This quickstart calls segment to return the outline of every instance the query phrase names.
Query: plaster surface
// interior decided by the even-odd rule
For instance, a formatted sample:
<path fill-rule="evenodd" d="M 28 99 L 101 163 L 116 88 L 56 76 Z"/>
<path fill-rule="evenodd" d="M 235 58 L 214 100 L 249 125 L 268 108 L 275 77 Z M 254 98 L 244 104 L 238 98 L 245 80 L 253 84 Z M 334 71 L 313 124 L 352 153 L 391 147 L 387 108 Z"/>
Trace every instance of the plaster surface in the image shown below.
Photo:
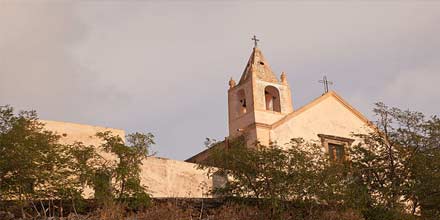
<path fill-rule="evenodd" d="M 308 109 L 303 110 L 299 109 L 302 112 L 277 124 L 273 125 L 269 135 L 271 140 L 276 142 L 280 145 L 284 145 L 289 142 L 291 138 L 298 138 L 300 137 L 310 141 L 319 140 L 318 134 L 322 134 L 348 138 L 353 138 L 352 133 L 358 133 L 365 134 L 371 132 L 372 128 L 363 120 L 361 119 L 346 106 L 342 102 L 338 100 L 336 96 L 332 94 L 327 94 L 326 97 L 320 97 L 323 99 L 316 102 L 318 103 L 311 103 L 312 106 L 304 106 Z"/>
<path fill-rule="evenodd" d="M 150 157 L 143 161 L 141 176 L 141 184 L 147 187 L 150 194 L 154 197 L 206 197 L 207 192 L 213 185 L 212 179 L 208 177 L 206 171 L 197 169 L 196 164 L 162 158 Z M 75 142 L 82 142 L 86 145 L 92 145 L 98 148 L 98 153 L 107 160 L 116 160 L 116 157 L 99 149 L 99 146 L 104 142 L 94 135 L 98 132 L 111 131 L 114 135 L 118 135 L 123 139 L 125 136 L 125 131 L 120 129 L 63 122 L 42 120 L 45 125 L 45 129 L 54 132 L 62 136 L 60 142 L 64 144 L 72 144 Z M 93 197 L 93 190 L 87 187 L 84 191 L 84 195 L 87 199 Z"/>
<path fill-rule="evenodd" d="M 148 186 L 148 190 L 153 197 L 181 197 L 194 198 L 210 197 L 207 192 L 213 187 L 213 182 L 212 178 L 208 178 L 206 171 L 197 169 L 197 164 L 180 161 L 155 157 L 151 157 L 143 161 L 142 170 L 142 184 Z"/>

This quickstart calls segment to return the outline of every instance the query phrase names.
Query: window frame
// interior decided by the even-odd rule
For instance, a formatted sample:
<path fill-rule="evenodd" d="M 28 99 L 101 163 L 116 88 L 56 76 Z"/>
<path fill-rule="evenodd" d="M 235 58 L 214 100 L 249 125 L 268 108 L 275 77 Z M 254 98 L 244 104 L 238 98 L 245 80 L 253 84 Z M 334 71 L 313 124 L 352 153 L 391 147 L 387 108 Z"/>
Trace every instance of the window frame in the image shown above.
<path fill-rule="evenodd" d="M 342 159 L 337 158 L 337 154 L 332 160 L 333 161 L 345 161 L 349 159 L 348 149 L 350 148 L 352 144 L 355 140 L 354 139 L 336 136 L 323 134 L 318 134 L 318 136 L 321 140 L 322 147 L 324 148 L 326 153 L 328 154 L 330 158 L 330 148 L 329 144 L 343 146 L 344 154 Z"/>

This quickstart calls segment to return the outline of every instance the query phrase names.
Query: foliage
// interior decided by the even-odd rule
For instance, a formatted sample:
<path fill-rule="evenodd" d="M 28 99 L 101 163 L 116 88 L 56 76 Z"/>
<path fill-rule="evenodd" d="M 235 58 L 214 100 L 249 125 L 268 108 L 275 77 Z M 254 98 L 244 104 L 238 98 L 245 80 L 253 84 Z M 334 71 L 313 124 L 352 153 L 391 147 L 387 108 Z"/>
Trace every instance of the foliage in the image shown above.
<path fill-rule="evenodd" d="M 198 165 L 200 169 L 207 169 L 209 174 L 215 176 L 221 175 L 228 180 L 224 186 L 213 189 L 212 193 L 219 196 L 247 198 L 256 198 L 260 203 L 266 207 L 270 207 L 273 211 L 274 218 L 278 218 L 283 211 L 283 204 L 288 201 L 295 201 L 307 204 L 330 204 L 337 198 L 341 197 L 342 192 L 345 190 L 344 182 L 340 180 L 344 177 L 345 164 L 331 163 L 320 146 L 312 143 L 305 142 L 302 138 L 293 139 L 284 149 L 274 144 L 267 146 L 263 146 L 258 144 L 254 147 L 249 147 L 245 146 L 243 139 L 238 139 L 230 143 L 228 149 L 217 148 L 213 148 L 210 156 L 206 163 Z M 311 205 L 308 209 L 314 209 Z"/>
<path fill-rule="evenodd" d="M 0 193 L 1 199 L 17 199 L 21 201 L 23 206 L 28 202 L 39 200 L 57 198 L 69 199 L 76 198 L 81 192 L 81 188 L 73 178 L 69 178 L 74 174 L 72 167 L 73 166 L 69 152 L 69 146 L 58 144 L 59 136 L 52 132 L 43 129 L 43 123 L 39 122 L 35 111 L 22 111 L 15 115 L 12 107 L 4 106 L 0 108 Z"/>
<path fill-rule="evenodd" d="M 83 197 L 83 190 L 87 187 L 92 187 L 96 189 L 95 197 L 100 201 L 112 201 L 116 198 L 132 207 L 140 207 L 149 203 L 149 196 L 144 186 L 140 184 L 141 161 L 149 155 L 150 147 L 154 143 L 152 134 L 133 133 L 127 136 L 128 145 L 118 136 L 112 136 L 110 132 L 105 132 L 97 134 L 104 142 L 101 147 L 106 151 L 115 155 L 114 160 L 108 160 L 102 157 L 95 146 L 87 146 L 80 142 L 76 142 L 72 144 L 60 144 L 61 136 L 57 134 L 44 129 L 44 124 L 39 120 L 35 111 L 22 111 L 15 115 L 13 107 L 0 105 L 0 200 L 20 200 L 22 217 L 30 216 L 25 211 L 26 207 L 31 207 L 38 216 L 54 215 L 55 211 L 50 211 L 55 206 L 53 200 L 61 202 L 57 205 L 59 214 L 62 215 L 63 209 L 63 201 L 70 201 L 75 211 Z"/>
<path fill-rule="evenodd" d="M 426 218 L 436 219 L 440 217 L 440 193 L 440 148 L 439 144 L 440 124 L 436 117 L 426 120 L 422 113 L 402 110 L 395 108 L 390 108 L 382 103 L 377 103 L 374 111 L 378 118 L 376 125 L 379 131 L 364 135 L 356 134 L 363 140 L 351 150 L 353 175 L 361 180 L 359 186 L 366 187 L 371 198 L 371 202 L 367 207 L 381 207 L 389 212 L 403 213 L 408 207 L 404 204 L 411 204 L 411 211 L 414 215 L 419 209 Z"/>
<path fill-rule="evenodd" d="M 155 143 L 153 140 L 154 136 L 150 133 L 146 134 L 139 133 L 135 133 L 127 135 L 127 145 L 121 137 L 112 135 L 109 131 L 97 133 L 97 136 L 103 140 L 103 144 L 99 146 L 107 152 L 116 155 L 116 164 L 107 167 L 101 166 L 100 170 L 95 177 L 95 188 L 100 189 L 95 196 L 99 199 L 108 199 L 110 190 L 113 197 L 123 202 L 127 202 L 129 206 L 134 207 L 145 206 L 149 201 L 149 196 L 145 187 L 146 186 L 141 185 L 141 179 L 140 175 L 141 171 L 142 160 L 146 159 L 149 155 L 151 145 Z M 111 185 L 106 185 L 106 181 L 114 183 Z"/>
<path fill-rule="evenodd" d="M 319 145 L 296 138 L 283 147 L 273 144 L 269 146 L 256 145 L 252 147 L 246 147 L 243 139 L 234 140 L 225 148 L 210 139 L 206 143 L 211 147 L 211 155 L 205 163 L 198 166 L 202 169 L 207 169 L 209 174 L 226 180 L 223 185 L 212 190 L 213 195 L 257 200 L 259 213 L 265 218 L 292 219 L 363 219 L 367 220 L 382 219 L 415 219 L 417 214 L 423 219 L 440 219 L 440 119 L 436 117 L 427 118 L 421 113 L 389 107 L 379 102 L 374 110 L 377 116 L 376 129 L 368 134 L 353 134 L 357 141 L 349 152 L 349 160 L 336 162 L 330 160 Z M 109 216 L 104 212 L 100 213 L 112 219 L 123 214 L 125 207 L 134 208 L 143 207 L 151 202 L 146 187 L 142 185 L 140 176 L 142 161 L 151 155 L 151 147 L 154 143 L 152 134 L 133 133 L 127 136 L 126 140 L 107 131 L 96 134 L 102 141 L 101 146 L 87 146 L 80 142 L 69 144 L 60 144 L 58 134 L 44 130 L 44 124 L 39 121 L 35 111 L 22 111 L 15 115 L 12 107 L 2 105 L 0 112 L 0 200 L 20 200 L 22 217 L 28 217 L 25 207 L 33 209 L 40 217 L 54 216 L 56 206 L 61 216 L 63 212 L 63 201 L 70 201 L 76 214 L 85 187 L 94 187 L 95 197 L 105 210 L 114 206 L 121 207 Z M 291 204 L 295 204 L 300 211 L 290 214 Z M 239 216 L 251 216 L 248 213 L 239 212 Z M 223 211 L 232 218 L 237 215 Z M 111 157 L 102 157 L 103 153 L 108 153 Z M 160 216 L 173 215 L 173 213 L 164 213 Z M 322 212 L 324 206 L 328 211 Z"/>
<path fill-rule="evenodd" d="M 326 204 L 345 209 L 352 209 L 363 213 L 365 219 L 414 219 L 416 215 L 421 215 L 425 219 L 440 219 L 440 120 L 436 117 L 426 118 L 422 113 L 388 107 L 382 103 L 377 103 L 374 112 L 378 118 L 371 133 L 365 134 L 352 134 L 358 142 L 349 151 L 349 160 L 341 162 L 332 162 L 319 146 L 300 139 L 293 139 L 289 144 L 282 148 L 274 144 L 267 146 L 246 146 L 243 140 L 239 139 L 231 143 L 228 148 L 211 148 L 211 155 L 205 164 L 198 166 L 202 169 L 207 169 L 211 175 L 223 175 L 227 180 L 224 187 L 215 189 L 211 192 L 221 196 L 260 198 L 274 208 L 279 208 L 281 203 L 288 201 L 306 202 L 306 204 Z"/>

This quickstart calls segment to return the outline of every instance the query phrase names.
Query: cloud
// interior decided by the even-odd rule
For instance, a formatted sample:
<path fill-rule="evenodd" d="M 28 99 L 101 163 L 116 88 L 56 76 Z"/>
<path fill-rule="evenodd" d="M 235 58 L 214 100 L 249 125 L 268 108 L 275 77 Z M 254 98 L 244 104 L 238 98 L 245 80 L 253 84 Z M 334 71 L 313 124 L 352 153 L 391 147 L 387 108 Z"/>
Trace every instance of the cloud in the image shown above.
<path fill-rule="evenodd" d="M 440 66 L 438 63 L 434 63 L 430 66 L 425 66 L 418 69 L 403 70 L 397 77 L 390 81 L 384 90 L 385 99 L 389 101 L 390 104 L 398 105 L 402 108 L 416 110 L 429 114 L 439 114 L 438 109 L 440 109 L 440 102 L 437 101 L 439 93 L 440 92 L 438 83 L 440 82 Z"/>
<path fill-rule="evenodd" d="M 333 88 L 368 117 L 374 102 L 381 101 L 402 108 L 412 108 L 431 114 L 439 114 L 438 96 L 440 88 L 434 84 L 439 78 L 440 65 L 436 64 L 440 57 L 440 4 L 424 2 L 353 3 L 349 2 L 297 2 L 255 3 L 145 2 L 141 1 L 97 2 L 0 3 L 0 103 L 8 103 L 20 109 L 36 109 L 43 118 L 121 128 L 131 131 L 153 132 L 156 136 L 158 155 L 178 159 L 185 159 L 203 149 L 204 137 L 223 139 L 227 134 L 227 83 L 230 77 L 239 78 L 252 48 L 251 36 L 257 33 L 263 53 L 276 74 L 286 70 L 296 109 L 323 93 L 318 81 L 325 74 L 335 83 Z"/>
<path fill-rule="evenodd" d="M 87 34 L 85 27 L 78 19 L 76 6 L 71 4 L 60 4 L 2 3 L 0 10 L 0 70 L 0 99 L 3 104 L 9 104 L 22 109 L 36 109 L 42 117 L 57 120 L 76 120 L 84 122 L 81 118 L 94 117 L 106 110 L 101 105 L 108 106 L 104 103 L 111 101 L 115 98 L 120 98 L 121 94 L 113 90 L 112 85 L 103 84 L 98 77 L 85 66 L 78 62 L 71 52 L 72 48 L 78 46 Z"/>

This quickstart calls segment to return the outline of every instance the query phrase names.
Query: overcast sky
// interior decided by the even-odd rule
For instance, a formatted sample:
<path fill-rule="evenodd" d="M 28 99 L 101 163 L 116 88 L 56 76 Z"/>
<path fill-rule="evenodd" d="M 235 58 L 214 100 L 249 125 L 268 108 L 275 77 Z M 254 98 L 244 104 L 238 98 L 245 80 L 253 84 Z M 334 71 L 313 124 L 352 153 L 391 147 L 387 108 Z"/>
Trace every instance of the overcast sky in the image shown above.
<path fill-rule="evenodd" d="M 159 156 L 183 160 L 204 149 L 203 143 L 206 136 L 222 140 L 227 134 L 227 93 L 229 77 L 239 79 L 252 49 L 251 35 L 256 34 L 261 40 L 259 45 L 276 75 L 285 70 L 292 89 L 294 109 L 304 105 L 322 93 L 322 86 L 317 81 L 324 75 L 336 83 L 331 88 L 371 119 L 373 103 L 380 101 L 392 106 L 421 111 L 428 115 L 440 113 L 440 3 L 413 1 L 390 1 L 386 3 L 312 2 L 279 3 L 249 2 L 208 3 L 204 1 L 170 2 L 165 3 L 141 1 L 83 1 L 79 3 L 64 1 L 0 1 L 0 105 L 10 104 L 17 109 L 36 109 L 42 119 L 64 121 L 119 128 L 129 131 L 152 132 L 156 137 L 155 149 Z"/>

